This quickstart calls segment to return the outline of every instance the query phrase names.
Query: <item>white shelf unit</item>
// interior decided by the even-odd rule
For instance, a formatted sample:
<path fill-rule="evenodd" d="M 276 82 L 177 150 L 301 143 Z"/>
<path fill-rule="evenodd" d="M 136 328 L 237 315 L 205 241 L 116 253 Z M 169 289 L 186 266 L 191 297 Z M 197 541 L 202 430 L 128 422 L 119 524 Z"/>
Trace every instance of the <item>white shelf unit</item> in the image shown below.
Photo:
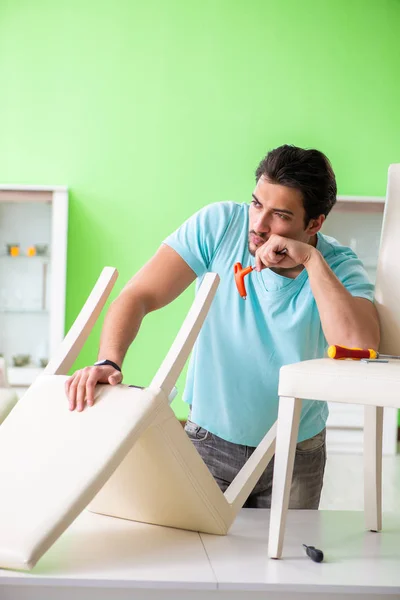
<path fill-rule="evenodd" d="M 367 196 L 338 196 L 336 204 L 323 227 L 323 233 L 332 236 L 345 245 L 352 247 L 362 261 L 371 281 L 375 283 L 376 269 L 380 240 L 385 197 Z M 363 406 L 338 403 L 329 403 L 330 414 L 327 423 L 327 447 L 329 452 L 356 453 L 363 453 L 363 435 L 364 415 Z M 383 453 L 390 455 L 397 454 L 397 410 L 385 408 L 384 419 Z"/>
<path fill-rule="evenodd" d="M 21 395 L 26 389 L 43 370 L 40 364 L 40 359 L 49 359 L 64 338 L 66 285 L 67 237 L 68 223 L 68 190 L 64 186 L 0 185 L 0 352 L 4 355 L 8 368 L 9 382 Z M 29 354 L 31 358 L 27 366 L 19 367 L 13 365 L 13 356 L 19 354 Z M 42 255 L 27 256 L 27 249 L 36 245 L 45 245 L 47 249 Z M 7 245 L 18 244 L 20 251 L 18 256 L 9 255 Z"/>
<path fill-rule="evenodd" d="M 337 195 L 337 202 L 336 206 L 339 206 L 343 202 L 347 203 L 351 202 L 355 202 L 364 204 L 368 204 L 372 203 L 377 204 L 384 205 L 385 201 L 385 196 L 366 196 L 344 195 Z"/>

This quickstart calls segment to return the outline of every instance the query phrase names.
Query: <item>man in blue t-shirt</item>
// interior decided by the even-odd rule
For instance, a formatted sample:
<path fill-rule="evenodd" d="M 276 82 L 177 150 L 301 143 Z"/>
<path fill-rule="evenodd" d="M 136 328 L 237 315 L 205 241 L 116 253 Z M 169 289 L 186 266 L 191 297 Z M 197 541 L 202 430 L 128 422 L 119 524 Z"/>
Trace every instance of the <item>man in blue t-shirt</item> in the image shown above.
<path fill-rule="evenodd" d="M 132 279 L 111 306 L 104 322 L 97 365 L 76 372 L 66 384 L 71 410 L 93 404 L 96 382 L 116 384 L 122 380 L 121 365 L 129 346 L 136 336 L 144 316 L 172 301 L 196 279 L 198 286 L 206 272 L 219 273 L 220 284 L 192 354 L 183 398 L 190 406 L 190 414 L 185 429 L 222 490 L 227 488 L 277 418 L 279 369 L 282 365 L 323 356 L 328 343 L 354 347 L 379 348 L 379 324 L 373 301 L 373 288 L 360 261 L 351 249 L 320 233 L 321 226 L 336 201 L 336 180 L 329 161 L 322 152 L 285 145 L 269 152 L 256 169 L 256 184 L 250 205 L 225 202 L 209 205 L 195 214 L 165 240 L 156 254 Z M 326 459 L 325 444 L 325 426 L 328 412 L 326 403 L 304 400 L 302 409 L 290 500 L 290 508 L 318 508 Z M 245 504 L 250 507 L 270 507 L 273 465 L 271 461 Z M 233 277 L 233 264 L 253 265 L 255 269 L 246 279 L 247 301 L 239 296 Z"/>

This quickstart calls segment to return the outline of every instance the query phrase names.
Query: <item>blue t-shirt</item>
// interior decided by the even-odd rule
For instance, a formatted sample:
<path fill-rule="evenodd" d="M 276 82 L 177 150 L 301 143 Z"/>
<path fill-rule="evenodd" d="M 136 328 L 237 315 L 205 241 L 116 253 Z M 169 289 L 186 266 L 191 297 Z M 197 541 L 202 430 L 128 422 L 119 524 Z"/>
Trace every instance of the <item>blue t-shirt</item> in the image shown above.
<path fill-rule="evenodd" d="M 254 271 L 245 277 L 247 299 L 243 301 L 237 290 L 233 273 L 234 263 L 241 262 L 243 266 L 254 265 L 255 261 L 248 249 L 248 219 L 249 205 L 230 202 L 222 202 L 207 206 L 188 219 L 182 226 L 163 242 L 179 254 L 198 276 L 197 288 L 206 272 L 217 272 L 220 277 L 220 284 L 191 356 L 183 399 L 192 406 L 191 418 L 199 425 L 227 441 L 256 447 L 277 418 L 279 369 L 283 365 L 305 360 L 323 357 L 327 346 L 315 300 L 311 291 L 306 268 L 294 279 L 279 275 L 267 268 L 259 272 Z M 318 233 L 317 247 L 332 270 L 353 296 L 373 299 L 373 288 L 361 262 L 350 248 L 341 246 L 336 240 Z M 314 436 L 324 428 L 328 414 L 326 402 L 303 400 L 298 442 Z"/>

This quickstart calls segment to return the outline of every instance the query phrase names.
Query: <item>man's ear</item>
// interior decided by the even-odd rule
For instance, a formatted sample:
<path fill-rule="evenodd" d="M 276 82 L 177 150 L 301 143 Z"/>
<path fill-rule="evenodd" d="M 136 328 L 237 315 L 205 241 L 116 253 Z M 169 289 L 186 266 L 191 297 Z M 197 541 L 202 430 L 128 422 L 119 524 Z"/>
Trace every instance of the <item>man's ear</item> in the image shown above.
<path fill-rule="evenodd" d="M 310 235 L 310 236 L 316 234 L 321 228 L 326 218 L 325 215 L 321 214 L 317 218 L 313 219 L 310 220 L 308 225 L 306 229 L 306 233 Z"/>

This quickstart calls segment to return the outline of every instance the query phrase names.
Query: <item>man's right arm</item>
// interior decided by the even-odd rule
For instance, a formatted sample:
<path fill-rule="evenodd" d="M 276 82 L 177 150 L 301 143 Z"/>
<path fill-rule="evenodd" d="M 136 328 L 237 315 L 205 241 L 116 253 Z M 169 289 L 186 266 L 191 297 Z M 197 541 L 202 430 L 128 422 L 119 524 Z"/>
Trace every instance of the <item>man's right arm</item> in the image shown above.
<path fill-rule="evenodd" d="M 107 313 L 102 330 L 98 356 L 98 360 L 109 359 L 121 367 L 127 351 L 137 334 L 145 315 L 170 303 L 182 293 L 196 278 L 196 274 L 175 250 L 163 244 L 156 253 L 128 283 L 111 305 Z M 95 387 L 97 383 L 108 383 L 114 386 L 122 381 L 122 374 L 111 365 L 86 367 L 74 373 L 66 382 L 66 390 L 68 397 L 70 410 L 83 410 L 86 401 L 89 406 L 94 403 Z"/>

